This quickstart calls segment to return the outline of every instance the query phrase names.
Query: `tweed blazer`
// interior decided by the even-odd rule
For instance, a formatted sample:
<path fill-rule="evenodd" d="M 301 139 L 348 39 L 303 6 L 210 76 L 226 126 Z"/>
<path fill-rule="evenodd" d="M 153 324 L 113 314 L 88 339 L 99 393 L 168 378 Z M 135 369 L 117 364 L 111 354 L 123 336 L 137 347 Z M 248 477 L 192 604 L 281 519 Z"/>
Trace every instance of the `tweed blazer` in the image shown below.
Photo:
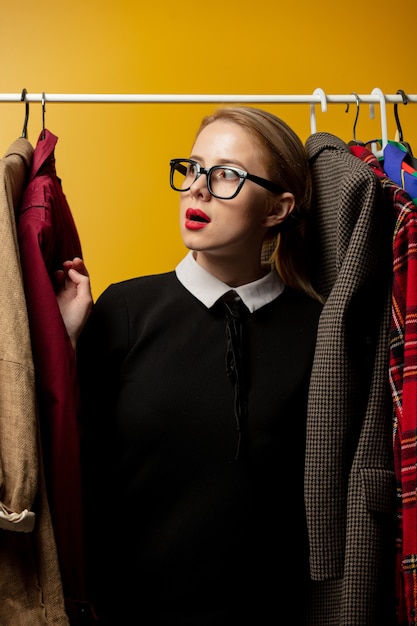
<path fill-rule="evenodd" d="M 15 219 L 15 211 L 20 202 L 33 156 L 33 146 L 24 138 L 19 138 L 9 148 L 0 163 L 0 396 L 0 625 L 5 626 L 40 626 L 48 625 L 67 626 L 69 622 L 66 616 L 54 537 L 46 494 L 40 449 L 35 383 L 35 376 Z"/>
<path fill-rule="evenodd" d="M 308 625 L 366 626 L 395 624 L 395 479 L 393 463 L 392 426 L 392 406 L 389 387 L 389 330 L 392 275 L 392 250 L 393 214 L 377 177 L 368 165 L 356 158 L 342 140 L 328 133 L 316 133 L 308 138 L 306 143 L 313 183 L 312 216 L 308 231 L 308 253 L 315 286 L 326 300 L 319 323 L 308 405 L 305 481 L 305 497 L 310 546 L 311 599 L 307 621 Z"/>

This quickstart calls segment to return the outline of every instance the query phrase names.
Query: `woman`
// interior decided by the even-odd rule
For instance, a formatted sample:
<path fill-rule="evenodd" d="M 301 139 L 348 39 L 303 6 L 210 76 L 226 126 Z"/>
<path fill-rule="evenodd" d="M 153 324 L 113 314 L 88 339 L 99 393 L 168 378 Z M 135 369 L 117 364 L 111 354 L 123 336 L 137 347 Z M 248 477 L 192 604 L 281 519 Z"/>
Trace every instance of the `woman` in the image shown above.
<path fill-rule="evenodd" d="M 307 160 L 301 141 L 283 121 L 268 112 L 248 107 L 223 108 L 203 120 L 188 158 L 171 160 L 171 187 L 180 193 L 180 223 L 182 238 L 189 252 L 173 272 L 128 280 L 108 287 L 96 302 L 92 315 L 88 276 L 81 258 L 65 263 L 65 287 L 58 296 L 63 317 L 78 355 L 82 393 L 84 440 L 83 450 L 91 590 L 103 625 L 223 625 L 246 619 L 260 625 L 279 622 L 288 601 L 298 600 L 292 623 L 302 624 L 308 573 L 308 547 L 303 500 L 304 449 L 307 395 L 321 305 L 308 279 L 304 258 L 304 235 L 309 206 L 310 182 Z M 261 262 L 275 241 L 271 264 Z"/>

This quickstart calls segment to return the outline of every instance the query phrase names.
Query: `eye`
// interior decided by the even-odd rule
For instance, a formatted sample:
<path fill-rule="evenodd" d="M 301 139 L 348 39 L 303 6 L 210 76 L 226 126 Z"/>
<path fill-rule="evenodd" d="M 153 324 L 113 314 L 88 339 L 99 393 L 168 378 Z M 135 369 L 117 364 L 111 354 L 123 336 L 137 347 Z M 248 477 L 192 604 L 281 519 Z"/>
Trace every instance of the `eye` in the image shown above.
<path fill-rule="evenodd" d="M 196 176 L 198 172 L 198 165 L 195 163 L 192 162 L 187 164 L 187 169 L 186 176 Z"/>
<path fill-rule="evenodd" d="M 234 170 L 229 168 L 220 168 L 215 170 L 214 174 L 216 178 L 221 179 L 225 181 L 228 181 L 235 182 L 240 178 L 238 173 Z"/>

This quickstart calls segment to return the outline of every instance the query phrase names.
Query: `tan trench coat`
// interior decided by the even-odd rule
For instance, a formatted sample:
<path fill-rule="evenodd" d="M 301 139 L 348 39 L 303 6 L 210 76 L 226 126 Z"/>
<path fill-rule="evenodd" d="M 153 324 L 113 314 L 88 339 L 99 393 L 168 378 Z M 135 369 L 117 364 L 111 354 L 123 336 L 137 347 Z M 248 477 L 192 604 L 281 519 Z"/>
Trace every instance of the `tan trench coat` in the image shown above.
<path fill-rule="evenodd" d="M 65 609 L 61 580 L 43 474 L 35 393 L 35 377 L 30 340 L 29 327 L 16 232 L 15 209 L 19 203 L 33 155 L 33 146 L 22 136 L 14 142 L 0 161 L 0 454 L 0 625 L 5 626 L 68 626 L 69 622 Z"/>

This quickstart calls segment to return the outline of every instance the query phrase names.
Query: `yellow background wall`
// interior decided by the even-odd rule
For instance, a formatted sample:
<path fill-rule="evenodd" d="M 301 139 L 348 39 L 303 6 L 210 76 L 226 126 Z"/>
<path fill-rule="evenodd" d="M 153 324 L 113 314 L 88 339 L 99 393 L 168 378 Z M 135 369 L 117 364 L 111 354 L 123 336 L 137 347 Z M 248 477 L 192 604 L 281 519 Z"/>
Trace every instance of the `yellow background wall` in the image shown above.
<path fill-rule="evenodd" d="M 416 0 L 404 0 L 397 6 L 390 0 L 368 3 L 359 0 L 343 3 L 328 0 L 279 2 L 275 0 L 190 2 L 130 0 L 44 0 L 40 2 L 24 1 L 3 3 L 0 21 L 0 93 L 48 93 L 295 94 L 310 94 L 319 86 L 328 94 L 352 93 L 369 94 L 377 86 L 386 94 L 402 89 L 407 93 L 417 94 L 415 51 Z M 60 138 L 55 152 L 57 171 L 77 225 L 96 298 L 110 282 L 136 275 L 171 270 L 185 253 L 178 229 L 178 197 L 169 187 L 169 159 L 189 153 L 200 118 L 218 105 L 212 104 L 130 104 L 46 103 L 46 127 Z M 331 132 L 348 141 L 352 138 L 355 104 L 346 113 L 344 104 L 330 104 L 324 114 L 317 105 L 317 130 Z M 21 133 L 24 119 L 24 103 L 0 103 L 0 156 Z M 310 108 L 308 104 L 261 105 L 288 121 L 304 141 L 310 134 Z M 362 103 L 355 138 L 365 141 L 382 135 L 378 104 L 375 108 L 375 118 L 370 120 L 368 105 Z M 398 105 L 404 137 L 417 151 L 417 104 Z M 27 138 L 35 145 L 42 127 L 41 104 L 31 103 Z M 392 103 L 387 105 L 389 138 L 395 139 L 395 122 Z"/>

